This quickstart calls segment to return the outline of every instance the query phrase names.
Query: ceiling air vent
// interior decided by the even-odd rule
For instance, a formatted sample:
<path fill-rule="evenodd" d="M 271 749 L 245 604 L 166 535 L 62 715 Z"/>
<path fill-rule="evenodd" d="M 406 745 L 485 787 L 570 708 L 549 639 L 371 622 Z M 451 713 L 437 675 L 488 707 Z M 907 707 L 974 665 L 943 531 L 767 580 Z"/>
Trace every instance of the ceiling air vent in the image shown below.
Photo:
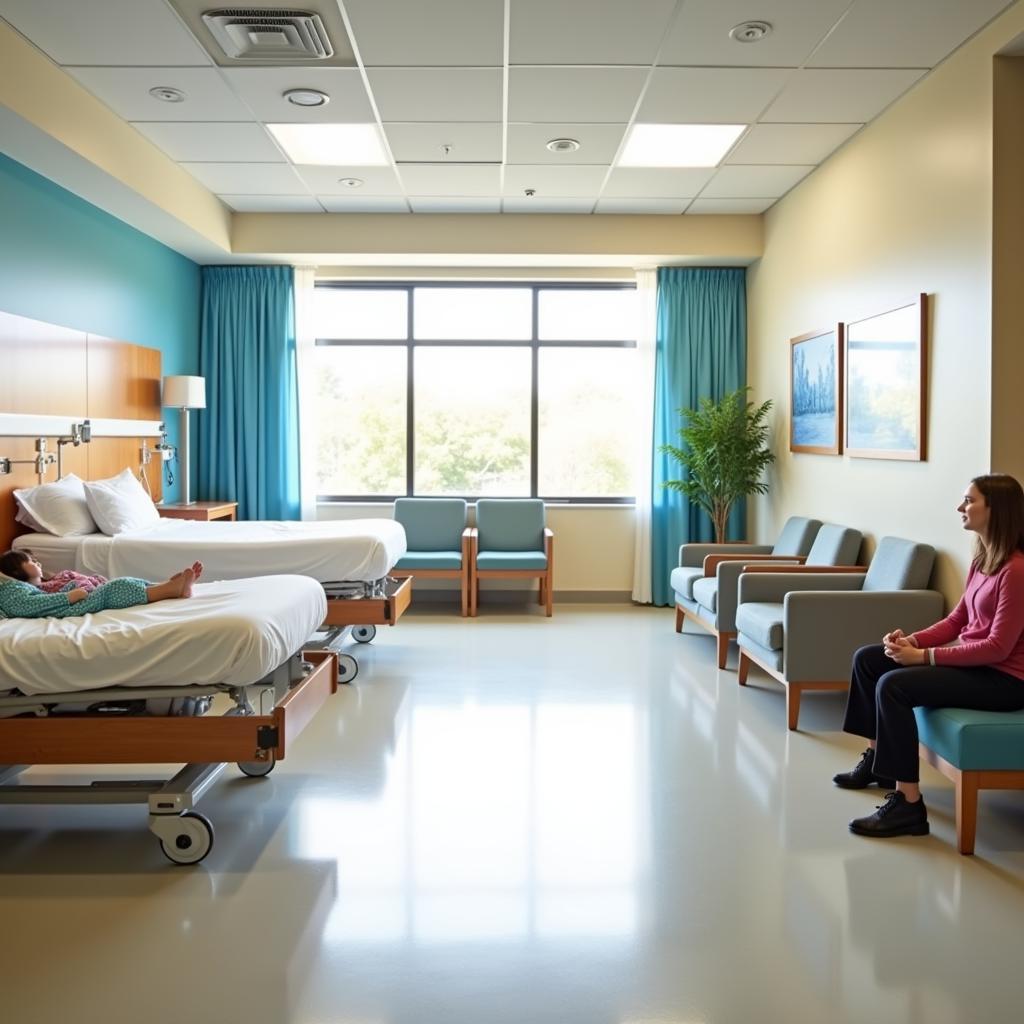
<path fill-rule="evenodd" d="M 225 8 L 205 12 L 202 16 L 203 21 L 228 57 L 236 60 L 298 62 L 329 59 L 335 52 L 319 15 L 309 11 L 268 8 Z"/>

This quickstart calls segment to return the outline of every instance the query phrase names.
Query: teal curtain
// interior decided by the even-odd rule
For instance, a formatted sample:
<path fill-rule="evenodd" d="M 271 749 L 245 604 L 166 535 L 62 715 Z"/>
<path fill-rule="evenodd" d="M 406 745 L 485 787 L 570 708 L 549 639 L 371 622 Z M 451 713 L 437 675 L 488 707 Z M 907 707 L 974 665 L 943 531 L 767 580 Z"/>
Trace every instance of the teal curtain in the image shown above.
<path fill-rule="evenodd" d="M 741 268 L 658 268 L 653 468 L 652 473 L 652 598 L 655 605 L 673 605 L 673 596 L 669 581 L 671 571 L 678 563 L 678 547 L 685 542 L 709 542 L 715 538 L 710 518 L 681 495 L 662 486 L 665 480 L 682 479 L 683 467 L 658 450 L 662 444 L 679 442 L 678 430 L 684 424 L 678 409 L 696 407 L 703 396 L 715 399 L 746 384 L 746 315 L 745 270 Z M 732 541 L 745 537 L 745 503 L 737 503 L 729 519 L 727 535 Z"/>
<path fill-rule="evenodd" d="M 240 519 L 288 520 L 300 517 L 298 407 L 293 272 L 290 267 L 278 266 L 202 267 L 199 373 L 206 378 L 207 408 L 198 414 L 198 492 L 203 499 L 238 501 Z"/>

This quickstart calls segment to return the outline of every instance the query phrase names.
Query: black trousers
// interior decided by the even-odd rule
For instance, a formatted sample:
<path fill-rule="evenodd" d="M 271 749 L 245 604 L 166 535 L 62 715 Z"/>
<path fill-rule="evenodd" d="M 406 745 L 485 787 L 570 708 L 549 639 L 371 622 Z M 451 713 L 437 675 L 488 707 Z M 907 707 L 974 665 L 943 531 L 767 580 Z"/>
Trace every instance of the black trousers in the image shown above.
<path fill-rule="evenodd" d="M 918 732 L 913 709 L 917 707 L 950 707 L 994 711 L 1024 710 L 1024 681 L 987 666 L 964 668 L 931 665 L 903 667 L 886 656 L 882 644 L 863 646 L 854 654 L 851 685 L 843 727 L 846 732 L 877 741 L 873 770 L 877 775 L 905 782 L 917 782 L 919 778 Z"/>

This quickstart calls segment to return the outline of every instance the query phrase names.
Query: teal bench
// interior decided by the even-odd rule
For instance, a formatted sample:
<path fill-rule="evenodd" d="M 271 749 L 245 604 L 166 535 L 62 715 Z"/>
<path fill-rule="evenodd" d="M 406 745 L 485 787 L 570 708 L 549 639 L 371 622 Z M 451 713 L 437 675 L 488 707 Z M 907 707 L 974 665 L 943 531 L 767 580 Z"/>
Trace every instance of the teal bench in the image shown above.
<path fill-rule="evenodd" d="M 955 784 L 955 811 L 958 849 L 961 854 L 973 854 L 977 822 L 978 792 L 982 789 L 1024 789 L 1024 712 L 992 712 L 954 708 L 916 708 L 915 713 L 919 734 L 921 758 L 945 775 Z"/>

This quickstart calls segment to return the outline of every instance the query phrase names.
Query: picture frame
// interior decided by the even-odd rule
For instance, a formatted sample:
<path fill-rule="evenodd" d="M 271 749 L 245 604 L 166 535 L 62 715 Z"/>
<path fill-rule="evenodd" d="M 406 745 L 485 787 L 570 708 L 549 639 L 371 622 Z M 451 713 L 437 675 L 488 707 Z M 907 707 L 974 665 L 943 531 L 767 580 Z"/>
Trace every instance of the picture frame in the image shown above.
<path fill-rule="evenodd" d="M 845 446 L 850 457 L 918 461 L 926 460 L 927 370 L 927 295 L 922 293 L 912 301 L 891 307 L 882 312 L 846 324 L 844 366 Z"/>
<path fill-rule="evenodd" d="M 843 403 L 842 370 L 844 351 L 844 325 L 840 322 L 834 326 L 804 333 L 790 340 L 790 439 L 789 448 L 790 452 L 838 455 L 842 452 Z"/>

